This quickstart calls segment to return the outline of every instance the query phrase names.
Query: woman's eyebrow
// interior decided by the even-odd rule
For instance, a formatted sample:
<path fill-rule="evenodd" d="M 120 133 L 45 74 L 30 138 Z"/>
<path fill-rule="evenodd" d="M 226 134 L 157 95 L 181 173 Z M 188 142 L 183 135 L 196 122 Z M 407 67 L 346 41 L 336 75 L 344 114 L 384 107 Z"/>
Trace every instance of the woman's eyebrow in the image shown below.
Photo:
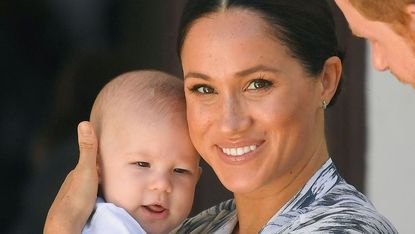
<path fill-rule="evenodd" d="M 268 66 L 260 64 L 244 70 L 237 72 L 236 75 L 237 76 L 241 77 L 249 75 L 253 73 L 260 72 L 269 72 L 278 73 L 282 72 L 278 69 Z"/>
<path fill-rule="evenodd" d="M 261 64 L 237 72 L 236 71 L 235 76 L 242 77 L 249 75 L 253 73 L 260 72 L 269 72 L 278 73 L 282 72 L 278 69 L 268 66 Z M 205 80 L 210 80 L 211 78 L 207 75 L 202 73 L 196 72 L 189 72 L 184 76 L 184 80 L 191 77 L 192 78 L 199 78 Z"/>
<path fill-rule="evenodd" d="M 211 78 L 207 75 L 202 73 L 194 72 L 190 72 L 186 74 L 185 73 L 184 80 L 191 77 L 192 78 L 198 78 L 206 80 L 210 80 Z"/>

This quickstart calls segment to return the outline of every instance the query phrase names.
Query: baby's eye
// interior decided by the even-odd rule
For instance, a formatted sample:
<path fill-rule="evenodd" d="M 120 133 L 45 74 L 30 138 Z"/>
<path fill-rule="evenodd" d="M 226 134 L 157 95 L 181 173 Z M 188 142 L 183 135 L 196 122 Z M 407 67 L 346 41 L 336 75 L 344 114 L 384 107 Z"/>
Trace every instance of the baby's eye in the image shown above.
<path fill-rule="evenodd" d="M 150 163 L 141 161 L 137 162 L 136 161 L 137 166 L 142 167 L 150 167 Z"/>
<path fill-rule="evenodd" d="M 192 93 L 193 92 L 203 94 L 212 94 L 214 93 L 214 89 L 208 86 L 204 85 L 197 85 L 191 88 Z"/>
<path fill-rule="evenodd" d="M 263 79 L 256 79 L 254 80 L 248 85 L 247 90 L 253 90 L 265 88 L 272 86 L 273 83 L 270 81 Z"/>
<path fill-rule="evenodd" d="M 183 174 L 184 173 L 188 173 L 189 171 L 185 169 L 179 168 L 175 168 L 174 171 L 176 173 Z"/>

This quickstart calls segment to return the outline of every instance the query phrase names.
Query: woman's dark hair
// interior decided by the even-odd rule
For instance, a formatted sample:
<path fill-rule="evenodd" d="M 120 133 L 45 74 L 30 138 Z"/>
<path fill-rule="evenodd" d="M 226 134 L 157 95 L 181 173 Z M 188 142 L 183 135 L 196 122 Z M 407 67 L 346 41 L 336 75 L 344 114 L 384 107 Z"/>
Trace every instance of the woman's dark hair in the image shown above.
<path fill-rule="evenodd" d="M 343 60 L 343 54 L 339 49 L 335 29 L 335 24 L 327 0 L 189 0 L 184 8 L 179 28 L 177 43 L 177 49 L 179 57 L 181 57 L 181 51 L 187 34 L 194 22 L 198 19 L 213 13 L 233 8 L 247 9 L 258 13 L 270 26 L 273 31 L 275 37 L 288 48 L 292 56 L 300 61 L 305 69 L 310 75 L 315 76 L 321 73 L 324 66 L 325 61 L 332 56 L 336 56 Z M 340 84 L 330 104 L 333 104 L 340 90 L 341 84 Z"/>

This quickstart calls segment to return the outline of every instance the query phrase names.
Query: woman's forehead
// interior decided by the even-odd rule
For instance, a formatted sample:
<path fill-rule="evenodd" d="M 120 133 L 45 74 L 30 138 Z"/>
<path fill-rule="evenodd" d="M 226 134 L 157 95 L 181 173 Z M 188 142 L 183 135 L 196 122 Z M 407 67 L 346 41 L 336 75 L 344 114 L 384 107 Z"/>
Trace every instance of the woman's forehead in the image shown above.
<path fill-rule="evenodd" d="M 228 37 L 237 37 L 242 34 L 246 35 L 249 34 L 266 33 L 269 25 L 267 23 L 260 15 L 253 11 L 243 9 L 235 8 L 224 11 L 212 13 L 200 18 L 195 21 L 189 29 L 189 31 L 185 39 L 194 34 L 201 34 L 209 36 Z"/>
<path fill-rule="evenodd" d="M 262 18 L 250 12 L 239 10 L 226 13 L 219 12 L 201 19 L 193 25 L 188 34 L 183 46 L 182 55 L 182 61 L 183 69 L 186 74 L 190 72 L 201 72 L 207 75 L 213 73 L 228 74 L 234 74 L 252 67 L 263 66 L 279 69 L 278 65 L 289 58 L 289 50 L 278 40 L 270 33 L 266 29 L 266 23 Z"/>

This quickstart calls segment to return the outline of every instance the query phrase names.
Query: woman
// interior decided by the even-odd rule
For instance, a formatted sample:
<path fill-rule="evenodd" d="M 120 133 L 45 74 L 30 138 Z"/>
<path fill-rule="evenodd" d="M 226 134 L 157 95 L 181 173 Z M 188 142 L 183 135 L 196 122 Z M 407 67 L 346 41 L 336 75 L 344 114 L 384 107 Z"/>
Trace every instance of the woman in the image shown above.
<path fill-rule="evenodd" d="M 212 1 L 190 1 L 184 10 L 178 38 L 178 49 L 183 68 L 190 135 L 197 150 L 213 169 L 220 180 L 234 195 L 234 199 L 222 203 L 186 221 L 177 229 L 178 233 L 291 233 L 336 232 L 397 233 L 393 226 L 375 210 L 366 197 L 342 179 L 329 157 L 324 134 L 324 110 L 334 99 L 341 75 L 341 62 L 334 30 L 334 24 L 326 2 L 319 0 L 286 0 Z M 96 188 L 95 158 L 96 144 L 93 131 L 89 128 L 89 141 L 80 136 L 81 155 L 79 164 L 64 184 L 49 213 L 45 231 L 51 234 L 53 230 L 78 232 L 92 210 Z M 73 175 L 81 177 L 81 182 L 76 181 Z M 63 215 L 65 209 L 70 209 L 69 214 Z M 89 126 L 83 123 L 80 128 Z M 82 196 L 74 197 L 78 192 Z"/>

